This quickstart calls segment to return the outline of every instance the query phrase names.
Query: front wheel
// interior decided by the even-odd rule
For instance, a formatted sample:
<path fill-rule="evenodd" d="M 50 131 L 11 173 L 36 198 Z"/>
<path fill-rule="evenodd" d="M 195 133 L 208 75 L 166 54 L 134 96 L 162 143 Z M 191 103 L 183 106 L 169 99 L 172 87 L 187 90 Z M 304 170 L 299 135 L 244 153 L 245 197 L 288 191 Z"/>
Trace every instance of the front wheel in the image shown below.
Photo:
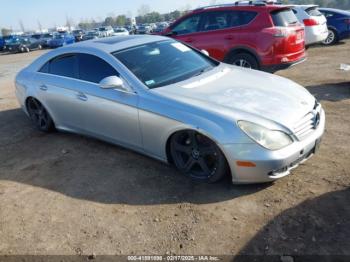
<path fill-rule="evenodd" d="M 195 180 L 199 180 L 213 183 L 220 180 L 227 174 L 228 166 L 225 157 L 217 145 L 207 137 L 202 135 L 195 131 L 191 130 L 175 133 L 170 142 L 170 149 L 172 158 L 175 165 L 181 172 Z"/>
<path fill-rule="evenodd" d="M 28 102 L 27 103 L 27 109 L 30 117 L 33 123 L 40 131 L 47 132 L 54 130 L 54 124 L 52 118 L 44 107 L 39 101 L 34 98 L 29 98 Z"/>
<path fill-rule="evenodd" d="M 329 32 L 327 37 L 322 43 L 325 45 L 332 45 L 338 42 L 338 39 L 337 34 L 333 29 L 329 29 Z"/>

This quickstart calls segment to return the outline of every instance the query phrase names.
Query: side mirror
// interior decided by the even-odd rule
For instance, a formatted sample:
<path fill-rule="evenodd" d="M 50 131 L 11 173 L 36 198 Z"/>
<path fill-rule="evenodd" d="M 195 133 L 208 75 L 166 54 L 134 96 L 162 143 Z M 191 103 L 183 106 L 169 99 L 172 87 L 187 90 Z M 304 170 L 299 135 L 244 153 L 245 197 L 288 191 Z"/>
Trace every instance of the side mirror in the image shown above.
<path fill-rule="evenodd" d="M 209 56 L 210 56 L 209 52 L 207 50 L 203 49 L 201 51 L 204 55 Z"/>
<path fill-rule="evenodd" d="M 125 92 L 130 92 L 131 90 L 126 86 L 121 78 L 117 76 L 110 76 L 105 78 L 100 81 L 99 86 L 103 89 L 116 89 Z"/>

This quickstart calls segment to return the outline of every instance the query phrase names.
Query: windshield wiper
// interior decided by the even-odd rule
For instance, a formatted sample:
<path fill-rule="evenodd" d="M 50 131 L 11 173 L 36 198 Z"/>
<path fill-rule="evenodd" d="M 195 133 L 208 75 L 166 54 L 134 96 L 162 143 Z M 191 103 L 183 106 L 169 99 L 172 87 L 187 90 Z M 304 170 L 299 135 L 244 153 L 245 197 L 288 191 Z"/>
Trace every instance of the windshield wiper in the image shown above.
<path fill-rule="evenodd" d="M 194 73 L 193 77 L 198 76 L 204 73 L 205 72 L 209 71 L 213 68 L 211 67 L 206 67 L 206 68 L 199 70 L 195 75 Z"/>

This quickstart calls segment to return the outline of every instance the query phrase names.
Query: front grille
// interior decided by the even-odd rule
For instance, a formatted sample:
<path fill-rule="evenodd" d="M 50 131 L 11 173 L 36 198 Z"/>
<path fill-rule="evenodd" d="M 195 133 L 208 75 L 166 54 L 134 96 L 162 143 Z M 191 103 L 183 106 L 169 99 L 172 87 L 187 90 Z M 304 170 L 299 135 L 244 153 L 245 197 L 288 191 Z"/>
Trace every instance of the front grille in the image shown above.
<path fill-rule="evenodd" d="M 296 124 L 293 129 L 293 132 L 298 139 L 301 140 L 308 136 L 310 134 L 314 131 L 314 120 L 315 116 L 314 113 L 310 112 L 299 121 Z"/>
<path fill-rule="evenodd" d="M 318 127 L 320 120 L 321 109 L 320 105 L 316 100 L 313 110 L 307 114 L 300 120 L 294 125 L 293 131 L 294 135 L 299 139 L 297 140 L 302 140 L 312 133 Z"/>

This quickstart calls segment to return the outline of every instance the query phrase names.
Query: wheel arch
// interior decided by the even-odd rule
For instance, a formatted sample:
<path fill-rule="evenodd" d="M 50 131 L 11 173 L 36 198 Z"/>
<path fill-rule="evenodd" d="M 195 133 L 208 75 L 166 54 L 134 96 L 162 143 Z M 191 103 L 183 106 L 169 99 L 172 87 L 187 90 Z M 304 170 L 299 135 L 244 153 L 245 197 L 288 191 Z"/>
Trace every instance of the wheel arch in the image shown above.
<path fill-rule="evenodd" d="M 24 100 L 24 105 L 26 114 L 29 116 L 28 105 L 29 98 L 30 99 L 34 99 L 36 100 L 44 106 L 45 110 L 49 113 L 50 117 L 51 118 L 54 125 L 56 128 L 56 123 L 52 113 L 50 109 L 46 106 L 46 104 L 41 101 L 41 100 L 36 97 L 32 95 L 28 95 Z"/>
<path fill-rule="evenodd" d="M 176 134 L 180 132 L 189 131 L 195 131 L 202 135 L 207 137 L 215 143 L 223 155 L 227 164 L 228 168 L 229 175 L 232 177 L 232 172 L 229 164 L 228 163 L 227 157 L 220 143 L 218 143 L 217 139 L 216 139 L 207 132 L 204 130 L 196 128 L 190 127 L 183 127 L 174 131 L 169 135 L 168 136 L 165 145 L 165 150 L 167 162 L 170 164 L 173 164 L 173 161 L 170 150 L 170 144 L 172 137 Z"/>

